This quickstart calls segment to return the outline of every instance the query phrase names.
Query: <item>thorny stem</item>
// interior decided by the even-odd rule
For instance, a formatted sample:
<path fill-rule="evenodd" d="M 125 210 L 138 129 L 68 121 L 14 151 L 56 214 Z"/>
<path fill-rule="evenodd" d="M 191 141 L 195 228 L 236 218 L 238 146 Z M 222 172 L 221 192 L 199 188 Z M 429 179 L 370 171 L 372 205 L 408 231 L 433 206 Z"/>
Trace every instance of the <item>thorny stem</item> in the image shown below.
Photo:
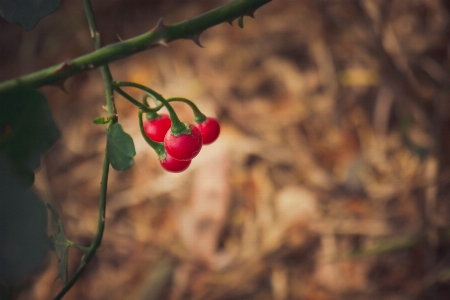
<path fill-rule="evenodd" d="M 69 281 L 55 298 L 55 300 L 60 299 L 66 294 L 75 283 L 86 267 L 89 262 L 96 252 L 101 243 L 104 231 L 105 223 L 106 197 L 110 163 L 108 156 L 107 146 L 105 148 L 104 159 L 102 169 L 102 177 L 100 191 L 99 211 L 98 220 L 97 231 L 93 241 L 87 252 L 83 258 L 78 268 Z M 113 87 L 112 82 L 112 77 L 108 66 L 105 65 L 101 67 L 101 70 L 105 86 L 107 109 L 109 116 L 116 115 L 116 111 L 114 103 Z M 100 38 L 93 13 L 91 4 L 89 0 L 83 0 L 92 38 L 94 39 L 94 44 L 96 49 L 100 49 L 101 45 Z M 113 118 L 108 125 L 108 129 L 112 122 L 117 122 L 117 118 Z M 87 249 L 79 249 L 84 251 Z"/>
<path fill-rule="evenodd" d="M 90 70 L 142 51 L 165 44 L 178 39 L 190 39 L 198 43 L 198 38 L 201 32 L 211 27 L 227 21 L 231 21 L 243 15 L 251 15 L 258 8 L 272 0 L 236 0 L 227 4 L 195 17 L 169 26 L 166 26 L 159 22 L 157 27 L 145 33 L 130 39 L 100 48 L 95 51 L 90 53 L 41 70 L 12 79 L 0 83 L 0 92 L 26 87 L 33 88 L 37 88 L 44 85 L 60 83 L 66 79 L 77 74 Z"/>
<path fill-rule="evenodd" d="M 193 111 L 194 115 L 194 122 L 196 123 L 200 123 L 206 120 L 207 117 L 205 116 L 193 102 L 185 98 L 177 97 L 173 97 L 165 100 L 167 100 L 167 102 L 175 102 L 173 101 L 181 102 L 185 103 L 189 105 Z"/>
<path fill-rule="evenodd" d="M 116 110 L 114 102 L 114 98 L 112 82 L 113 82 L 112 76 L 108 65 L 106 64 L 101 66 L 101 71 L 103 79 L 105 86 L 106 97 L 107 109 L 109 115 L 116 115 Z M 98 50 L 102 48 L 101 45 L 100 34 L 97 27 L 94 16 L 90 0 L 83 0 L 84 5 L 89 26 L 91 35 L 93 39 L 95 48 Z"/>
<path fill-rule="evenodd" d="M 146 92 L 155 97 L 155 99 L 161 102 L 166 108 L 170 116 L 172 124 L 171 129 L 171 133 L 175 135 L 190 134 L 190 129 L 187 128 L 186 124 L 180 121 L 175 111 L 166 99 L 165 99 L 159 94 L 153 90 L 147 87 L 137 83 L 130 82 L 126 82 L 114 81 L 114 88 L 118 88 L 121 86 L 134 87 L 142 90 Z"/>

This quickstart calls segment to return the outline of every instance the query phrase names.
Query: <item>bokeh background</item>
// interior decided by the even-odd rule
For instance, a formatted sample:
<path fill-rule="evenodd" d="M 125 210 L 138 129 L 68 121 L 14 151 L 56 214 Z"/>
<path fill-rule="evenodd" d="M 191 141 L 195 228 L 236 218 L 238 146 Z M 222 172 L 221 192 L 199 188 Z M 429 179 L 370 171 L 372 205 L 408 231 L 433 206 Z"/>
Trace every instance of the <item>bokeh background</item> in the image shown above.
<path fill-rule="evenodd" d="M 255 18 L 244 17 L 244 29 L 225 23 L 205 31 L 199 39 L 204 49 L 185 39 L 110 64 L 114 79 L 143 83 L 167 97 L 182 96 L 193 100 L 206 114 L 219 118 L 223 130 L 218 141 L 205 147 L 186 172 L 173 175 L 162 170 L 152 149 L 140 138 L 136 108 L 117 95 L 116 100 L 120 123 L 133 137 L 137 153 L 134 167 L 126 172 L 111 171 L 103 245 L 65 299 L 203 299 L 211 300 L 240 299 L 271 300 L 304 299 L 450 299 L 450 253 L 449 234 L 450 172 L 450 2 L 443 0 L 275 0 L 255 12 Z M 63 136 L 44 158 L 36 179 L 35 190 L 59 209 L 69 239 L 88 247 L 95 233 L 102 161 L 105 144 L 105 128 L 92 122 L 97 116 L 104 116 L 105 93 L 99 69 L 75 76 L 65 82 L 66 93 L 55 87 L 42 87 Z M 9 79 L 93 51 L 82 2 L 64 0 L 57 12 L 42 19 L 36 28 L 27 32 L 0 19 L 0 80 Z M 227 1 L 198 1 L 92 0 L 104 45 L 135 36 L 152 29 L 161 16 L 170 25 L 223 4 Z M 51 252 L 46 269 L 32 278 L 18 299 L 51 299 L 63 286 L 57 279 L 57 257 Z M 194 116 L 184 104 L 174 106 L 183 121 L 192 122 Z M 82 253 L 70 249 L 70 275 L 79 264 Z"/>

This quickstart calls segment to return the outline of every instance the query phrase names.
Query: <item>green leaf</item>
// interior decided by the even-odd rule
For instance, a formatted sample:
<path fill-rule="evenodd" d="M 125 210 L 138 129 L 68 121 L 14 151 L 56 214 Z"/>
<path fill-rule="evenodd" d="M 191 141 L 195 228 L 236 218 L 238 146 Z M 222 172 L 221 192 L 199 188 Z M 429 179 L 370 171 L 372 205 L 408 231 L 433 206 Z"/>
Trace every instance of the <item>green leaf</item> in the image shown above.
<path fill-rule="evenodd" d="M 16 24 L 20 26 L 26 30 L 30 30 L 34 28 L 39 21 L 41 19 L 47 15 L 57 10 L 60 5 L 60 0 L 2 0 L 0 3 L 0 16 L 9 22 Z"/>
<path fill-rule="evenodd" d="M 44 205 L 40 199 L 35 195 L 27 190 L 27 186 L 18 174 L 12 164 L 5 157 L 0 154 L 0 282 L 10 286 L 18 286 L 24 283 L 29 276 L 38 271 L 44 266 L 48 251 L 47 222 L 47 213 Z"/>
<path fill-rule="evenodd" d="M 241 17 L 239 17 L 238 21 L 238 25 L 241 29 L 242 28 L 244 27 L 243 18 L 244 18 L 242 15 Z"/>
<path fill-rule="evenodd" d="M 35 90 L 25 89 L 8 92 L 0 94 L 0 153 L 10 160 L 14 165 L 23 178 L 25 178 L 32 183 L 34 178 L 33 170 L 39 167 L 41 157 L 53 144 L 59 137 L 59 132 L 52 118 L 45 96 Z"/>
<path fill-rule="evenodd" d="M 132 167 L 134 163 L 134 157 L 136 154 L 133 141 L 130 135 L 124 132 L 121 125 L 117 123 L 113 123 L 107 130 L 107 149 L 108 157 L 110 161 L 112 166 L 115 170 L 122 171 L 126 170 Z"/>
<path fill-rule="evenodd" d="M 50 209 L 53 214 L 55 222 L 54 225 L 54 234 L 53 238 L 55 251 L 59 261 L 58 266 L 58 276 L 62 281 L 65 286 L 67 284 L 68 276 L 68 249 L 70 244 L 65 233 L 64 227 L 57 211 L 51 203 L 47 203 L 47 207 Z"/>
<path fill-rule="evenodd" d="M 94 119 L 93 123 L 94 121 L 94 125 L 95 124 L 101 125 L 109 123 L 109 120 L 104 118 L 105 117 L 96 117 L 98 118 Z"/>

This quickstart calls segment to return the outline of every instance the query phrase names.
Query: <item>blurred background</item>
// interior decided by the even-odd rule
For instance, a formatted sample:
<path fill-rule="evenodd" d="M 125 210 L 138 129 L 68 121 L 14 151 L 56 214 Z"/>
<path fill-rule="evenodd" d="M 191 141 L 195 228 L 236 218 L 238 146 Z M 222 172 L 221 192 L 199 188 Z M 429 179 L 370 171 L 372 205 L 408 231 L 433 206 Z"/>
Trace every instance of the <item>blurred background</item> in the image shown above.
<path fill-rule="evenodd" d="M 120 124 L 133 137 L 137 153 L 134 167 L 127 172 L 110 172 L 104 241 L 86 271 L 64 299 L 221 299 L 312 299 L 450 299 L 449 198 L 450 194 L 450 2 L 443 0 L 276 0 L 255 11 L 255 18 L 244 17 L 244 29 L 225 23 L 205 31 L 199 38 L 204 49 L 185 39 L 110 64 L 114 80 L 132 81 L 149 86 L 166 97 L 180 96 L 193 100 L 205 114 L 219 118 L 223 130 L 217 142 L 204 147 L 187 171 L 180 174 L 165 173 L 159 165 L 156 155 L 140 136 L 136 108 L 117 95 L 116 102 Z M 105 127 L 92 122 L 97 116 L 105 116 L 103 83 L 99 69 L 67 79 L 64 92 L 55 87 L 42 87 L 63 136 L 44 158 L 34 187 L 44 200 L 52 202 L 60 212 L 69 239 L 88 247 L 96 231 L 101 168 L 105 144 Z M 0 80 L 9 79 L 93 51 L 82 2 L 65 0 L 57 12 L 42 19 L 36 28 L 27 32 L 0 19 Z M 91 0 L 104 45 L 139 35 L 153 28 L 161 16 L 167 26 L 227 3 L 221 0 L 107 1 Z M 63 286 L 57 279 L 57 257 L 51 252 L 47 268 L 33 278 L 18 299 L 51 299 Z M 187 106 L 178 103 L 175 108 L 183 122 L 193 122 L 193 115 Z M 78 267 L 82 253 L 70 248 L 69 275 Z M 142 96 L 134 90 L 128 91 L 137 98 Z"/>

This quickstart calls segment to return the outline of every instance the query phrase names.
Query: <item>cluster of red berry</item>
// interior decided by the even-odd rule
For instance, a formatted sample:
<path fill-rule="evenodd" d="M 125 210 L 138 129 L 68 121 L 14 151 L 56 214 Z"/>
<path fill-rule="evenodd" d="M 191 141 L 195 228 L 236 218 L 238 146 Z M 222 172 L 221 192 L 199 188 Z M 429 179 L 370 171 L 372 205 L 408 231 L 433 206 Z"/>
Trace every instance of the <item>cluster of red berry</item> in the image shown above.
<path fill-rule="evenodd" d="M 211 144 L 218 138 L 220 131 L 220 125 L 216 119 L 202 115 L 201 121 L 196 118 L 195 124 L 189 124 L 183 123 L 187 128 L 180 134 L 176 134 L 171 130 L 172 122 L 168 114 L 159 114 L 151 117 L 144 122 L 144 130 L 147 137 L 156 142 L 164 144 L 164 153 L 159 155 L 160 163 L 163 168 L 170 172 L 182 172 L 188 168 L 193 158 L 198 155 L 203 145 Z"/>
<path fill-rule="evenodd" d="M 185 98 L 177 97 L 166 99 L 153 90 L 141 84 L 130 82 L 120 82 L 116 81 L 114 84 L 114 89 L 128 100 L 140 108 L 138 117 L 141 134 L 148 145 L 154 149 L 158 156 L 161 165 L 166 171 L 173 172 L 181 172 L 187 169 L 191 163 L 192 159 L 197 156 L 203 145 L 210 144 L 216 140 L 220 133 L 220 126 L 217 119 L 205 116 L 193 102 Z M 179 120 L 175 111 L 169 103 L 176 101 L 181 102 L 190 106 L 194 114 L 194 124 L 187 124 Z M 142 99 L 142 104 L 127 93 L 120 87 L 132 87 L 137 88 L 145 92 Z M 157 105 L 152 108 L 148 103 L 147 98 L 153 99 Z M 158 114 L 157 112 L 165 106 L 169 114 Z M 145 122 L 143 120 L 143 113 L 147 114 Z"/>

